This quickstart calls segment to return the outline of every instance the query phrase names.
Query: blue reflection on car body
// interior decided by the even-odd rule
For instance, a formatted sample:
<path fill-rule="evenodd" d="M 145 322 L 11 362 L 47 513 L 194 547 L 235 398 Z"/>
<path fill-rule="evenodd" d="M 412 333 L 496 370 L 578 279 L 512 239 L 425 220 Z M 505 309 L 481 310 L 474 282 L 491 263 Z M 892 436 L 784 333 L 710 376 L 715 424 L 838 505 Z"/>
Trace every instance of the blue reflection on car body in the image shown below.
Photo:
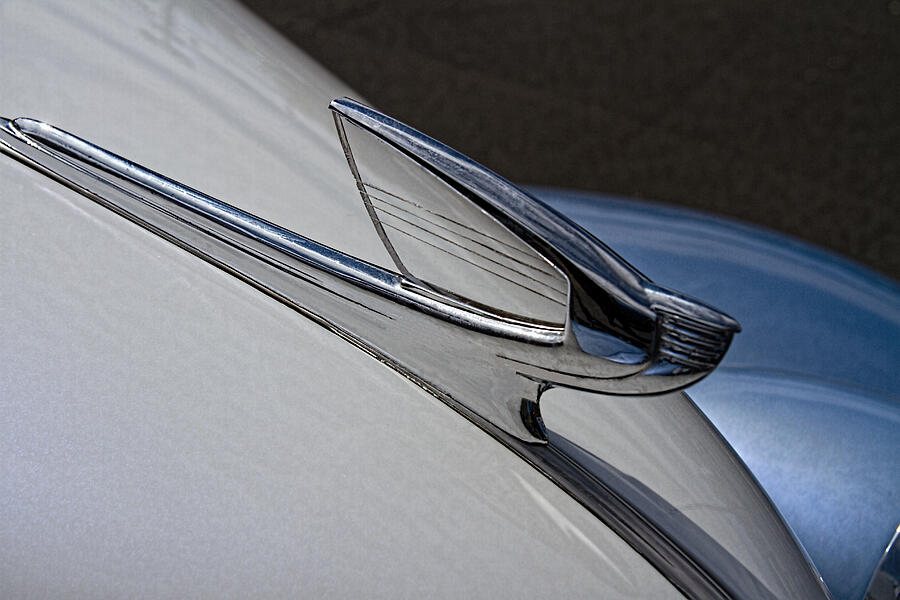
<path fill-rule="evenodd" d="M 791 238 L 718 217 L 645 202 L 556 190 L 535 189 L 531 192 L 593 233 L 651 278 L 703 299 L 733 315 L 744 327 L 719 369 L 688 392 L 754 472 L 806 549 L 836 599 L 861 599 L 869 580 L 900 519 L 900 285 L 844 259 Z"/>

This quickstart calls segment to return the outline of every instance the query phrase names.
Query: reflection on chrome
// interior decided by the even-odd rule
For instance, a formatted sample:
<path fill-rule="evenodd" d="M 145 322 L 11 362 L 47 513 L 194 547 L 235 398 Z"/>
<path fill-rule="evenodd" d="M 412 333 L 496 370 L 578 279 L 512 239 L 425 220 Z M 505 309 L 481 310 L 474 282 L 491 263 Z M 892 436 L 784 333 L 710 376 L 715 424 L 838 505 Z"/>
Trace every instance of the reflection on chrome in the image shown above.
<path fill-rule="evenodd" d="M 674 538 L 664 515 L 655 523 L 579 465 L 576 459 L 548 441 L 539 410 L 540 394 L 554 385 L 619 395 L 658 394 L 684 388 L 710 373 L 723 357 L 739 324 L 711 306 L 655 285 L 584 230 L 503 179 L 433 139 L 350 99 L 331 103 L 338 134 L 363 203 L 397 270 L 386 270 L 294 233 L 140 166 L 58 128 L 30 119 L 0 120 L 0 150 L 249 283 L 353 343 L 433 394 L 540 470 L 611 527 L 682 590 L 694 597 L 742 597 L 745 590 L 759 590 L 752 575 L 712 541 L 690 542 Z"/>

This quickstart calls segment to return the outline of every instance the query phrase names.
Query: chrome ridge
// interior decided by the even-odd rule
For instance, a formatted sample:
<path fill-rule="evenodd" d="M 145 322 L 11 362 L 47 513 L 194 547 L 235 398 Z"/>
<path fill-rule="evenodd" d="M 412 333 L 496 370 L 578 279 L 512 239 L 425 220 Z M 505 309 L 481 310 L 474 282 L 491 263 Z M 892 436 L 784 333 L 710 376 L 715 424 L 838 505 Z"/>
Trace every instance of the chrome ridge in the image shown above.
<path fill-rule="evenodd" d="M 0 120 L 0 150 L 243 280 L 333 331 L 429 391 L 546 475 L 607 524 L 688 596 L 701 598 L 772 597 L 765 587 L 712 539 L 688 546 L 673 537 L 664 515 L 652 521 L 582 465 L 560 444 L 549 443 L 539 410 L 540 393 L 556 385 L 620 395 L 655 394 L 681 389 L 708 374 L 720 361 L 739 326 L 730 317 L 698 301 L 654 285 L 588 233 L 506 181 L 432 139 L 358 103 L 345 99 L 331 103 L 339 135 L 366 208 L 399 272 L 389 271 L 308 239 L 185 186 L 54 127 L 31 119 Z M 460 245 L 462 229 L 472 242 L 480 231 L 507 242 L 503 252 L 465 247 L 491 264 L 455 257 L 436 264 L 421 258 L 445 242 Z M 401 181 L 405 171 L 409 181 L 421 183 L 459 209 L 454 222 L 433 209 L 389 188 L 394 176 Z M 472 299 L 480 288 L 465 289 L 464 279 L 485 274 L 505 292 Z M 397 167 L 383 188 L 372 181 L 371 166 L 383 159 Z M 367 137 L 378 142 L 373 155 L 362 151 Z M 539 278 L 556 296 L 528 283 Z M 452 223 L 435 236 L 434 223 Z"/>

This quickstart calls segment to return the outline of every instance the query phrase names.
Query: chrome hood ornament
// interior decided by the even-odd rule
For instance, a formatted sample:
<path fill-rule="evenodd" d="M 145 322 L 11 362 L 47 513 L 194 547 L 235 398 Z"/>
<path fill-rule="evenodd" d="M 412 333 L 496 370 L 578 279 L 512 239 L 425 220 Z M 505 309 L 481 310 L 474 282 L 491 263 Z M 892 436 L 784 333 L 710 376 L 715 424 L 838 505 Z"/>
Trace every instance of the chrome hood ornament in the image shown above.
<path fill-rule="evenodd" d="M 346 98 L 330 103 L 341 140 L 364 204 L 406 284 L 483 310 L 497 319 L 512 319 L 517 325 L 544 333 L 548 350 L 511 346 L 496 356 L 514 365 L 518 375 L 546 385 L 559 385 L 612 394 L 657 394 L 681 389 L 701 379 L 719 364 L 740 326 L 734 319 L 707 304 L 656 285 L 585 230 L 509 182 L 443 144 L 371 108 Z"/>
<path fill-rule="evenodd" d="M 503 179 L 429 137 L 354 101 L 342 99 L 331 104 L 338 133 L 364 205 L 397 270 L 385 269 L 326 246 L 183 185 L 51 125 L 30 119 L 0 120 L 0 150 L 268 294 L 350 342 L 422 387 L 544 474 L 605 523 L 688 596 L 700 598 L 773 597 L 753 574 L 708 536 L 684 525 L 682 514 L 671 506 L 650 516 L 636 505 L 623 474 L 592 472 L 558 433 L 549 438 L 539 411 L 539 396 L 551 386 L 564 386 L 622 396 L 659 394 L 684 388 L 710 373 L 723 357 L 739 324 L 706 304 L 655 285 L 584 230 Z"/>
<path fill-rule="evenodd" d="M 344 336 L 467 414 L 525 442 L 546 443 L 538 405 L 541 392 L 556 385 L 618 395 L 657 394 L 682 389 L 710 373 L 723 357 L 739 324 L 707 304 L 655 285 L 589 233 L 502 178 L 442 144 L 389 117 L 347 98 L 330 103 L 343 149 L 364 204 L 397 269 L 394 273 L 317 243 L 175 182 L 50 125 L 30 119 L 0 120 L 0 150 L 56 177 L 71 187 L 233 273 Z"/>

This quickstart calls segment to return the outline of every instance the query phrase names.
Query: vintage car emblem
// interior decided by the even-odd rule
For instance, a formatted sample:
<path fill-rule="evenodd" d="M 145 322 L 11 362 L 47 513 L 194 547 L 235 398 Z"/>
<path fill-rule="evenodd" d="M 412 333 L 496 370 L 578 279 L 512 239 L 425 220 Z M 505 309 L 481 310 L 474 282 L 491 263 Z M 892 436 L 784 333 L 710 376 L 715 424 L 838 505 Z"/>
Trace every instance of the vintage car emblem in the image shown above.
<path fill-rule="evenodd" d="M 658 394 L 684 388 L 711 372 L 724 355 L 739 324 L 708 305 L 653 284 L 589 233 L 505 180 L 444 145 L 372 109 L 346 98 L 331 103 L 341 142 L 365 206 L 398 271 L 389 271 L 325 246 L 186 187 L 54 127 L 31 119 L 3 120 L 0 140 L 7 151 L 54 174 L 71 186 L 234 273 L 348 337 L 443 398 L 451 399 L 505 432 L 527 442 L 544 443 L 538 406 L 541 392 L 553 384 L 620 395 Z"/>
<path fill-rule="evenodd" d="M 31 119 L 0 120 L 1 150 L 260 289 L 346 339 L 423 387 L 550 477 L 642 553 L 683 590 L 700 597 L 726 597 L 727 591 L 758 590 L 756 580 L 726 553 L 688 547 L 670 536 L 666 523 L 650 521 L 549 441 L 539 411 L 540 395 L 551 386 L 563 386 L 626 397 L 678 391 L 710 373 L 722 359 L 739 325 L 729 316 L 701 302 L 652 283 L 588 232 L 504 179 L 440 143 L 358 102 L 343 98 L 330 103 L 341 144 L 365 207 L 397 270 L 385 269 L 321 244 L 180 184 L 53 126 Z"/>

